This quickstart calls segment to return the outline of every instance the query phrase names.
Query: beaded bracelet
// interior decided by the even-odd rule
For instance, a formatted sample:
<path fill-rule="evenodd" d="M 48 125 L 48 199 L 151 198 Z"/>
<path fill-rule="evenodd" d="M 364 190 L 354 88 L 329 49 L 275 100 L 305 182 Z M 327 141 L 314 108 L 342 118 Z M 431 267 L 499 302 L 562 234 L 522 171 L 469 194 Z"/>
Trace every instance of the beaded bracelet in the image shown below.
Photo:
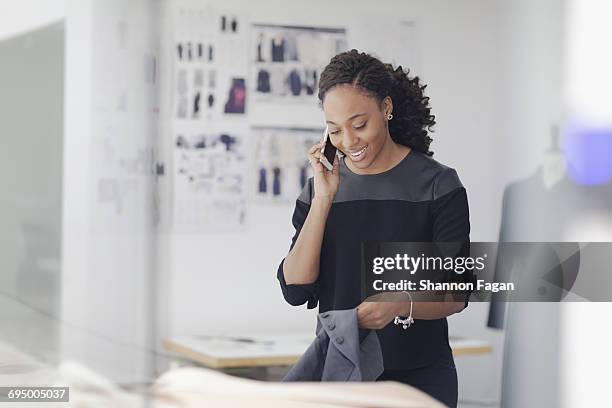
<path fill-rule="evenodd" d="M 407 293 L 410 298 L 410 312 L 408 317 L 404 319 L 403 320 L 400 316 L 396 316 L 394 320 L 394 324 L 397 325 L 402 324 L 403 329 L 407 329 L 409 327 L 414 323 L 414 319 L 412 318 L 413 302 L 412 298 L 409 292 L 405 291 L 402 292 Z"/>

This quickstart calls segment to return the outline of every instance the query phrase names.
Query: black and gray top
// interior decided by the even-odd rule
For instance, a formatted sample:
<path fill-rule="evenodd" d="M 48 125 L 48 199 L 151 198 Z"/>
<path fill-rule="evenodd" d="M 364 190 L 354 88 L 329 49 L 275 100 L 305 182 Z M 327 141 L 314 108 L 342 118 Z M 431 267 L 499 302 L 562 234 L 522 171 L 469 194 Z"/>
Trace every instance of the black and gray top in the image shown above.
<path fill-rule="evenodd" d="M 361 281 L 361 241 L 430 242 L 468 242 L 470 230 L 468 202 L 466 192 L 455 170 L 439 163 L 425 154 L 413 150 L 394 167 L 382 173 L 362 175 L 352 172 L 341 158 L 339 170 L 340 180 L 339 187 L 328 215 L 322 243 L 318 281 L 312 284 L 286 284 L 283 272 L 283 260 L 279 266 L 277 275 L 285 298 L 291 305 L 301 305 L 305 303 L 310 310 L 319 303 L 319 312 L 354 308 L 362 302 Z M 428 365 L 440 359 L 452 360 L 452 353 L 448 341 L 448 328 L 446 318 L 432 320 L 418 320 L 407 330 L 392 323 L 377 331 L 381 343 L 385 369 L 409 369 Z M 292 220 L 296 230 L 290 248 L 294 245 L 310 208 L 314 185 L 311 177 L 296 202 Z"/>

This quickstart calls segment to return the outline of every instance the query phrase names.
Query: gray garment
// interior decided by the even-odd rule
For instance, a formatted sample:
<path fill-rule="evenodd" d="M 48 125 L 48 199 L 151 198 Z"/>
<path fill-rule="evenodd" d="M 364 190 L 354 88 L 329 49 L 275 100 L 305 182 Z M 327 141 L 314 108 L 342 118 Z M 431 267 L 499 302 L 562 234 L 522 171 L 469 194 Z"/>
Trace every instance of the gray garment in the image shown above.
<path fill-rule="evenodd" d="M 317 336 L 301 358 L 289 371 L 282 381 L 375 381 L 382 373 L 384 369 L 382 352 L 376 331 L 359 329 L 356 309 L 349 309 L 345 310 L 334 310 L 318 314 Z"/>

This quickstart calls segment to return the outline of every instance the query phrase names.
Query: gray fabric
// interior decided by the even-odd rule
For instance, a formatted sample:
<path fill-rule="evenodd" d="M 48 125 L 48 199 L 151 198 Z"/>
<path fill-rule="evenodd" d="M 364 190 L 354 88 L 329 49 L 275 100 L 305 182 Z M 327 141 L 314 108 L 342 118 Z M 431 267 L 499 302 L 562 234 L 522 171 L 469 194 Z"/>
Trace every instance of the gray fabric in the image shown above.
<path fill-rule="evenodd" d="M 361 175 L 352 172 L 346 165 L 344 159 L 340 159 L 339 173 L 340 177 L 339 189 L 334 198 L 334 203 L 358 200 L 398 200 L 416 202 L 435 200 L 452 191 L 463 186 L 455 170 L 438 162 L 431 157 L 417 151 L 413 150 L 393 168 L 381 173 Z M 301 193 L 298 199 L 309 205 L 314 194 L 313 180 L 311 176 Z M 406 179 L 398 188 L 397 176 L 404 174 L 415 175 Z"/>
<path fill-rule="evenodd" d="M 317 322 L 317 336 L 301 358 L 289 371 L 282 381 L 375 381 L 382 373 L 384 369 L 382 352 L 376 331 L 359 329 L 356 309 L 330 311 L 319 314 Z"/>

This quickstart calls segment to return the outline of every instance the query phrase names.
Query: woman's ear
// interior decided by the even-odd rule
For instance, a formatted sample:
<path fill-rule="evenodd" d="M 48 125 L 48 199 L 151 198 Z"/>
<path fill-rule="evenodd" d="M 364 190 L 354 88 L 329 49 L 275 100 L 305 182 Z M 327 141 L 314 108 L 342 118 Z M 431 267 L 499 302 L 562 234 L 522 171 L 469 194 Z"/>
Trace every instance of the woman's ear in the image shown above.
<path fill-rule="evenodd" d="M 386 117 L 388 115 L 392 113 L 393 109 L 393 103 L 391 97 L 387 96 L 383 99 L 381 106 L 383 115 Z"/>

